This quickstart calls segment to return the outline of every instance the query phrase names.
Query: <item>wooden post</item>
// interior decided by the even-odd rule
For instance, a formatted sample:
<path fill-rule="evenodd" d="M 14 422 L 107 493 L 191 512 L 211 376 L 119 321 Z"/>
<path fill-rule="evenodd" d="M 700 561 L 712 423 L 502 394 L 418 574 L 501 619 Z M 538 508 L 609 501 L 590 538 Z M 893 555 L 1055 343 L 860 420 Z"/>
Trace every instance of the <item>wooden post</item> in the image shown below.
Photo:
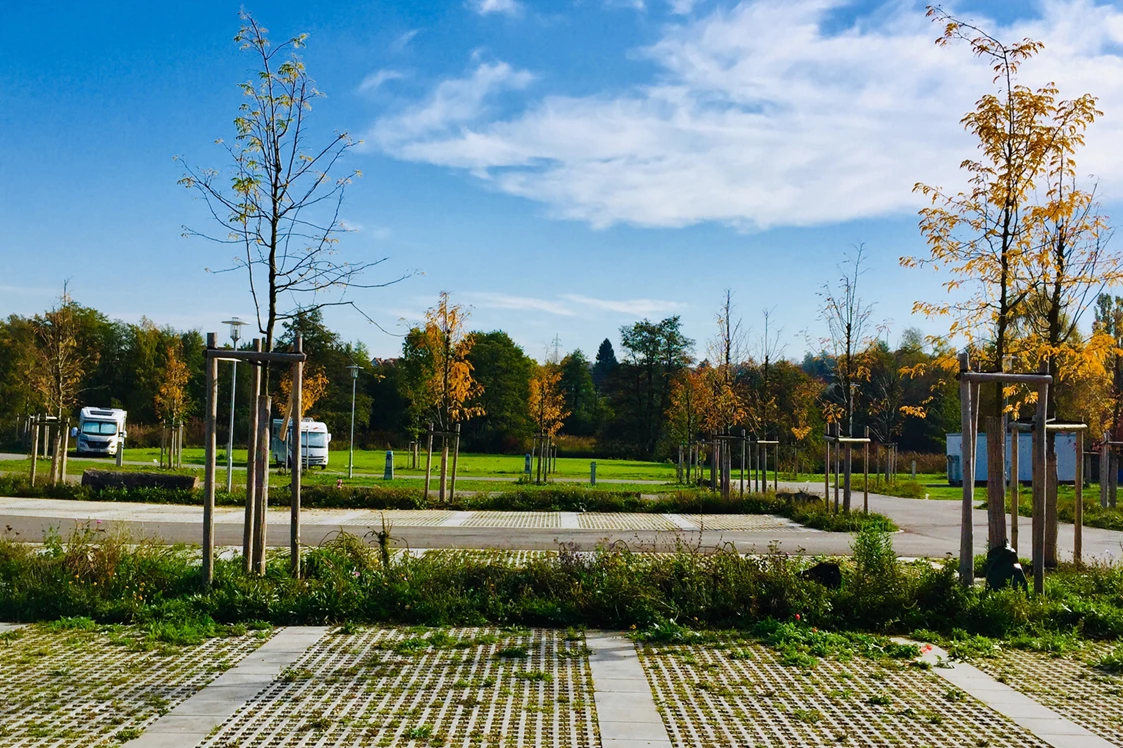
<path fill-rule="evenodd" d="M 778 443 L 775 446 L 776 451 L 774 455 L 773 484 L 773 488 L 774 492 L 778 493 L 778 485 L 780 461 L 780 448 Z"/>
<path fill-rule="evenodd" d="M 852 445 L 848 442 L 845 446 L 844 469 L 844 512 L 849 514 L 852 502 Z"/>
<path fill-rule="evenodd" d="M 834 451 L 834 513 L 838 514 L 840 510 L 840 473 L 841 451 L 841 443 L 836 440 Z M 840 429 L 839 424 L 834 424 L 834 436 L 837 438 L 840 434 Z"/>
<path fill-rule="evenodd" d="M 831 443 L 828 435 L 824 440 L 825 448 L 824 475 L 824 503 L 829 511 L 830 505 L 830 461 Z"/>
<path fill-rule="evenodd" d="M 255 402 L 257 430 L 255 441 L 256 454 L 251 458 L 256 462 L 254 477 L 255 482 L 254 499 L 255 531 L 252 568 L 263 575 L 266 569 L 267 519 L 269 484 L 269 471 L 272 429 L 271 418 L 271 396 L 259 394 Z"/>
<path fill-rule="evenodd" d="M 206 358 L 205 432 L 205 476 L 203 517 L 202 566 L 203 584 L 209 588 L 213 582 L 214 566 L 214 518 L 215 496 L 216 424 L 217 416 L 218 378 L 217 374 L 218 358 Z M 217 334 L 208 332 L 206 340 L 207 349 L 217 348 Z"/>
<path fill-rule="evenodd" d="M 1108 434 L 1105 432 L 1100 448 L 1099 483 L 1101 508 L 1107 508 L 1108 504 L 1109 478 L 1109 446 L 1108 442 L 1109 438 Z"/>
<path fill-rule="evenodd" d="M 439 502 L 443 504 L 447 499 L 448 463 L 449 452 L 448 435 L 448 431 L 442 430 L 440 433 L 441 442 L 440 467 L 438 486 L 438 496 Z"/>
<path fill-rule="evenodd" d="M 60 458 L 60 469 L 61 483 L 65 485 L 67 472 L 67 463 L 69 444 L 70 421 L 68 417 L 65 422 L 60 423 L 62 443 Z M 118 450 L 123 449 L 119 444 Z"/>
<path fill-rule="evenodd" d="M 868 515 L 869 501 L 869 443 L 870 429 L 866 426 L 864 435 L 867 441 L 863 446 L 863 513 Z"/>
<path fill-rule="evenodd" d="M 460 441 L 461 423 L 456 423 L 454 427 L 454 434 L 451 480 L 449 490 L 449 502 L 453 501 L 455 494 L 459 446 Z"/>
<path fill-rule="evenodd" d="M 1046 479 L 1045 516 L 1044 561 L 1046 568 L 1052 569 L 1057 566 L 1057 547 L 1058 533 L 1057 500 L 1058 484 L 1056 442 L 1057 432 L 1048 432 L 1047 437 L 1047 453 L 1048 457 Z"/>
<path fill-rule="evenodd" d="M 1108 456 L 1108 485 L 1109 489 L 1108 494 L 1108 507 L 1114 510 L 1117 506 L 1118 482 L 1118 457 L 1116 453 L 1113 449 L 1109 449 Z"/>
<path fill-rule="evenodd" d="M 1038 399 L 1036 408 L 1035 429 L 1033 436 L 1033 501 L 1032 540 L 1034 589 L 1037 594 L 1043 594 L 1044 562 L 1045 512 L 1047 449 L 1046 427 L 1047 421 L 1048 385 L 1038 386 Z M 1042 371 L 1046 370 L 1043 364 Z"/>
<path fill-rule="evenodd" d="M 427 435 L 427 456 L 425 472 L 424 489 L 424 499 L 427 501 L 429 497 L 431 476 L 431 469 L 433 445 L 433 424 L 431 421 L 428 425 Z"/>
<path fill-rule="evenodd" d="M 1017 551 L 1019 538 L 1020 489 L 1020 467 L 1019 463 L 1020 441 L 1020 431 L 1016 428 L 1012 428 L 1011 433 L 1012 442 L 1011 449 L 1010 508 L 1010 543 L 1014 550 Z"/>
<path fill-rule="evenodd" d="M 988 527 L 988 550 L 1006 545 L 1005 495 L 1005 444 L 1004 419 L 992 416 L 986 418 L 987 452 L 987 505 Z"/>
<path fill-rule="evenodd" d="M 259 414 L 258 399 L 261 387 L 261 364 L 252 361 L 250 423 L 249 436 L 247 442 L 246 490 L 243 541 L 243 569 L 248 575 L 253 569 L 253 559 L 256 531 L 256 492 L 258 421 Z M 262 339 L 253 339 L 253 351 L 258 353 L 262 351 Z"/>
<path fill-rule="evenodd" d="M 1073 551 L 1074 563 L 1078 566 L 1082 565 L 1082 536 L 1083 514 L 1084 434 L 1083 429 L 1078 429 L 1075 434 L 1075 445 L 1074 450 L 1076 459 L 1074 480 L 1075 484 L 1075 502 Z"/>
<path fill-rule="evenodd" d="M 292 382 L 293 442 L 293 462 L 291 478 L 290 525 L 290 569 L 294 578 L 299 578 L 301 574 L 301 550 L 300 546 L 301 536 L 300 520 L 301 506 L 301 486 L 303 463 L 304 458 L 302 440 L 303 400 L 303 361 L 292 364 Z M 298 331 L 294 336 L 292 347 L 292 353 L 302 353 L 302 336 Z"/>
<path fill-rule="evenodd" d="M 961 509 L 961 530 L 959 568 L 960 581 L 963 586 L 971 586 L 974 582 L 973 551 L 973 526 L 972 522 L 974 491 L 974 453 L 976 441 L 974 431 L 972 401 L 971 403 L 972 387 L 970 381 L 963 375 L 970 371 L 970 361 L 967 351 L 959 355 L 960 373 L 961 427 L 961 462 L 963 467 Z"/>
<path fill-rule="evenodd" d="M 31 460 L 29 479 L 30 486 L 34 486 L 36 482 L 38 456 L 40 436 L 40 417 L 37 415 L 32 417 L 32 429 Z M 1106 493 L 1105 495 L 1105 507 L 1106 505 Z"/>

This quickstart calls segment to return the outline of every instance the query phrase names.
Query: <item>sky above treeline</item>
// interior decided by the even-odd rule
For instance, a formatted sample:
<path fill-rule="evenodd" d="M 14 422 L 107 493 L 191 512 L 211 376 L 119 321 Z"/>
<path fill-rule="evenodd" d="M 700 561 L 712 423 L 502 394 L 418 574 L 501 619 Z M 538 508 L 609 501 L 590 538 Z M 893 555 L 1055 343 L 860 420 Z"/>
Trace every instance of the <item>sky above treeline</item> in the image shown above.
<path fill-rule="evenodd" d="M 824 333 L 817 295 L 855 244 L 864 243 L 868 268 L 860 287 L 891 345 L 908 326 L 937 334 L 947 323 L 912 316 L 913 300 L 940 298 L 942 273 L 899 268 L 898 257 L 925 251 L 917 228 L 915 182 L 960 188 L 959 162 L 975 153 L 958 120 L 991 85 L 991 71 L 962 44 L 940 49 L 922 3 L 825 0 L 512 0 L 333 2 L 246 4 L 275 40 L 309 33 L 302 57 L 326 98 L 317 102 L 309 127 L 314 141 L 344 130 L 363 142 L 346 161 L 364 174 L 349 190 L 342 215 L 351 230 L 338 245 L 341 256 L 359 262 L 385 258 L 366 281 L 404 280 L 385 288 L 357 291 L 350 296 L 379 326 L 348 309 L 329 309 L 324 316 L 345 339 L 364 341 L 375 356 L 396 356 L 404 332 L 444 290 L 473 309 L 473 328 L 506 330 L 529 354 L 542 360 L 556 338 L 563 352 L 580 347 L 591 357 L 605 336 L 618 343 L 620 325 L 678 314 L 702 354 L 725 289 L 730 288 L 753 347 L 762 335 L 766 308 L 789 358 L 818 348 Z M 0 314 L 34 314 L 48 307 L 66 280 L 75 299 L 117 318 L 222 332 L 221 320 L 254 313 L 244 274 L 215 272 L 230 266 L 231 248 L 183 237 L 183 227 L 213 231 L 202 203 L 180 185 L 181 155 L 196 166 L 222 168 L 227 162 L 215 139 L 232 139 L 241 82 L 251 77 L 254 60 L 234 44 L 240 2 L 187 3 L 7 3 L 0 11 L 7 43 L 0 65 Z M 1089 0 L 988 0 L 944 5 L 1007 40 L 1031 37 L 1045 42 L 1045 51 L 1022 69 L 1027 85 L 1055 81 L 1064 97 L 1095 93 L 1105 115 L 1091 128 L 1080 164 L 1111 216 L 1123 200 L 1123 5 Z"/>

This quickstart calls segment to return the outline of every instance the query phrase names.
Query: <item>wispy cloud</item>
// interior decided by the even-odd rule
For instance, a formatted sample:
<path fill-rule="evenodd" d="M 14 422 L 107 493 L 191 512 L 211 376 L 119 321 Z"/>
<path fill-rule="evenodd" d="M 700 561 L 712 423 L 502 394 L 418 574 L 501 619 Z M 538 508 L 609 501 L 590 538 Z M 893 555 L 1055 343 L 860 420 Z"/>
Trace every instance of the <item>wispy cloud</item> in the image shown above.
<path fill-rule="evenodd" d="M 562 302 L 536 298 L 516 296 L 498 293 L 480 292 L 469 292 L 464 295 L 478 307 L 523 311 L 539 311 L 560 316 L 575 316 L 575 312 Z"/>
<path fill-rule="evenodd" d="M 665 300 L 646 299 L 611 300 L 594 298 L 582 295 L 566 294 L 562 298 L 581 308 L 612 312 L 635 317 L 647 317 L 672 313 L 685 309 L 687 305 L 683 303 Z"/>
<path fill-rule="evenodd" d="M 675 14 L 686 15 L 690 14 L 695 6 L 699 3 L 699 0 L 667 0 L 670 7 L 670 12 Z"/>
<path fill-rule="evenodd" d="M 396 52 L 401 52 L 410 44 L 420 31 L 420 29 L 412 29 L 400 35 L 391 46 L 392 50 Z"/>
<path fill-rule="evenodd" d="M 481 15 L 495 14 L 516 15 L 521 12 L 522 8 L 520 4 L 514 0 L 469 0 L 468 5 L 473 11 Z"/>
<path fill-rule="evenodd" d="M 365 93 L 378 90 L 385 83 L 392 80 L 400 79 L 404 77 L 401 72 L 389 69 L 381 69 L 366 76 L 360 84 L 357 90 L 362 93 Z"/>
<path fill-rule="evenodd" d="M 631 54 L 655 63 L 659 71 L 646 85 L 589 96 L 548 95 L 526 100 L 516 113 L 485 104 L 497 91 L 524 89 L 533 76 L 501 62 L 478 67 L 470 76 L 441 81 L 427 100 L 376 123 L 376 144 L 398 158 L 467 170 L 497 190 L 543 203 L 553 215 L 604 227 L 619 223 L 671 228 L 712 221 L 744 228 L 818 224 L 913 211 L 921 200 L 911 190 L 917 180 L 952 187 L 963 183 L 958 164 L 975 150 L 958 121 L 983 91 L 991 91 L 990 70 L 961 45 L 943 49 L 932 44 L 937 32 L 915 0 L 894 0 L 840 28 L 837 9 L 854 6 L 847 0 L 749 0 L 670 24 L 656 43 Z M 1010 25 L 977 19 L 1001 38 L 1035 37 L 1047 42 L 1043 55 L 1022 67 L 1028 85 L 1056 81 L 1066 97 L 1095 91 L 1105 115 L 1089 132 L 1082 163 L 1094 164 L 1104 197 L 1117 197 L 1123 187 L 1123 119 L 1123 9 L 1087 0 L 1047 0 L 1029 7 L 1037 15 Z"/>

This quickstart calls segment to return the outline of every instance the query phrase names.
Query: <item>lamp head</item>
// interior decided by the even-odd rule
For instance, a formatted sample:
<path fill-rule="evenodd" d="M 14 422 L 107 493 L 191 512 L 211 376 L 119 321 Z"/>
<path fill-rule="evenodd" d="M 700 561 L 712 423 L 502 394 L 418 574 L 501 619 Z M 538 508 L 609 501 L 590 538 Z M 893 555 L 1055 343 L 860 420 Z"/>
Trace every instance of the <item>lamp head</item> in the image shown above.
<path fill-rule="evenodd" d="M 240 327 L 246 325 L 248 323 L 235 316 L 230 319 L 222 322 L 230 327 L 230 338 L 233 340 L 235 348 L 240 338 Z"/>

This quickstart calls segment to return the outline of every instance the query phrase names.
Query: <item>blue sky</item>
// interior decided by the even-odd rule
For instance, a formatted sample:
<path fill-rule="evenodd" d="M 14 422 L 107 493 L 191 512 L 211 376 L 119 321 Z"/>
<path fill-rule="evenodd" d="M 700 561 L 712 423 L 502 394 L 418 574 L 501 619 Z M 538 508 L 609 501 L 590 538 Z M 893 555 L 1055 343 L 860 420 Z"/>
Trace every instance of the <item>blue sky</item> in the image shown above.
<path fill-rule="evenodd" d="M 387 258 L 370 280 L 420 272 L 387 289 L 362 292 L 355 299 L 392 334 L 404 331 L 398 319 L 417 320 L 442 289 L 473 308 L 473 327 L 505 330 L 539 359 L 556 334 L 563 348 L 594 352 L 600 340 L 639 318 L 679 314 L 702 351 L 724 289 L 731 288 L 746 325 L 759 335 L 762 309 L 772 309 L 788 356 L 799 357 L 823 335 L 816 294 L 854 243 L 865 242 L 869 264 L 862 291 L 895 337 L 909 325 L 938 333 L 941 323 L 911 317 L 911 303 L 940 295 L 940 274 L 898 268 L 897 257 L 922 252 L 911 185 L 918 181 L 958 187 L 958 162 L 973 152 L 957 120 L 990 85 L 986 69 L 962 47 L 935 48 L 935 30 L 914 2 L 658 0 L 468 0 L 464 2 L 275 2 L 247 6 L 278 40 L 303 31 L 311 35 L 302 56 L 326 98 L 317 103 L 312 122 L 317 138 L 342 129 L 365 141 L 347 160 L 365 174 L 349 191 L 342 217 L 357 230 L 343 238 L 341 252 L 352 260 Z M 234 45 L 239 2 L 62 4 L 48 17 L 33 4 L 8 4 L 1 13 L 9 39 L 0 67 L 0 313 L 32 314 L 46 308 L 67 278 L 74 297 L 115 317 L 216 331 L 228 315 L 254 312 L 243 275 L 207 273 L 228 264 L 228 250 L 181 236 L 182 226 L 209 229 L 201 204 L 179 185 L 178 154 L 203 167 L 225 164 L 214 139 L 233 136 L 231 123 L 253 60 Z M 1123 7 L 1090 0 L 1000 1 L 949 4 L 1009 39 L 1027 35 L 1044 40 L 1047 52 L 1024 69 L 1027 83 L 1055 80 L 1065 94 L 1096 92 L 1105 115 L 1089 135 L 1084 162 L 1098 182 L 1108 213 L 1119 213 L 1123 144 Z M 365 341 L 376 355 L 395 355 L 401 343 L 349 310 L 331 310 L 327 320 L 348 339 Z"/>

